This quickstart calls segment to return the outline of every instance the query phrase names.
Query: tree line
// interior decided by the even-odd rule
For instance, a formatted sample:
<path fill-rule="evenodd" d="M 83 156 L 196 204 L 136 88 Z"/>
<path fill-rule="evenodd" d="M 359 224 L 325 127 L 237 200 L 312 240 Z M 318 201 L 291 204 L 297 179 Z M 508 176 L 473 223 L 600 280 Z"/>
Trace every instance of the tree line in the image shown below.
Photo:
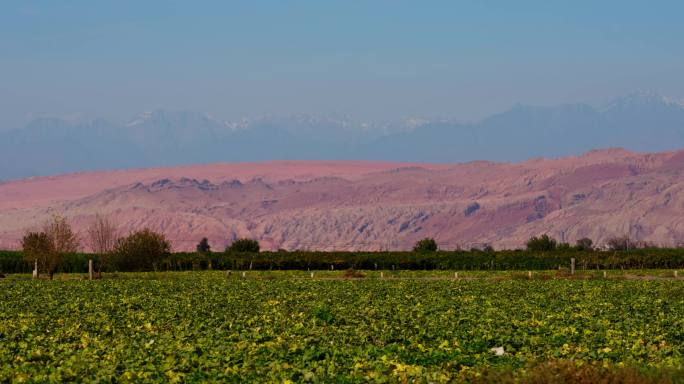
<path fill-rule="evenodd" d="M 608 245 L 613 255 L 596 250 L 591 239 L 581 238 L 574 245 L 560 242 L 545 234 L 527 240 L 525 250 L 496 250 L 486 245 L 480 249 L 446 251 L 440 250 L 435 239 L 429 237 L 417 241 L 411 252 L 330 252 L 294 251 L 260 252 L 260 244 L 254 239 L 236 239 L 222 252 L 213 252 L 207 238 L 201 238 L 196 247 L 196 252 L 172 253 L 171 244 L 163 234 L 145 228 L 122 236 L 116 225 L 109 217 L 97 214 L 87 228 L 84 239 L 93 253 L 79 255 L 80 240 L 66 220 L 57 216 L 45 223 L 40 231 L 28 231 L 21 240 L 23 264 L 17 260 L 17 253 L 9 252 L 0 255 L 0 272 L 24 271 L 30 264 L 35 278 L 45 273 L 51 280 L 57 271 L 81 272 L 89 259 L 94 261 L 96 277 L 107 271 L 131 271 L 209 269 L 327 269 L 331 268 L 388 269 L 546 269 L 568 264 L 572 256 L 582 265 L 603 268 L 617 267 L 630 268 L 667 268 L 684 266 L 684 252 L 677 250 L 657 250 L 647 244 L 634 242 L 627 236 L 610 239 Z"/>

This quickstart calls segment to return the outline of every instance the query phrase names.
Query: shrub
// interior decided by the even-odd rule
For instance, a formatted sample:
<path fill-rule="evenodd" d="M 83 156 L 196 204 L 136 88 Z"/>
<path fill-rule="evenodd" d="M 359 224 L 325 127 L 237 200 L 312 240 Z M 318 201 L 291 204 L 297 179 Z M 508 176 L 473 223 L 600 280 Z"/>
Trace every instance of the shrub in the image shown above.
<path fill-rule="evenodd" d="M 242 239 L 238 239 L 233 242 L 226 250 L 226 252 L 249 253 L 258 253 L 260 249 L 260 246 L 257 240 L 244 238 Z"/>
<path fill-rule="evenodd" d="M 584 237 L 576 241 L 576 249 L 580 251 L 592 251 L 593 249 L 593 241 L 589 238 Z"/>
<path fill-rule="evenodd" d="M 528 251 L 552 251 L 556 250 L 557 246 L 557 241 L 546 234 L 541 235 L 543 236 L 537 237 L 533 237 L 528 240 L 526 246 Z"/>
<path fill-rule="evenodd" d="M 127 270 L 147 270 L 152 269 L 156 270 L 159 264 L 170 252 L 171 246 L 163 234 L 157 233 L 147 229 L 143 229 L 118 240 L 115 250 L 115 257 L 117 266 L 122 269 Z"/>
<path fill-rule="evenodd" d="M 414 252 L 435 252 L 438 250 L 438 246 L 436 242 L 433 238 L 426 238 L 419 240 L 415 245 L 413 249 Z"/>

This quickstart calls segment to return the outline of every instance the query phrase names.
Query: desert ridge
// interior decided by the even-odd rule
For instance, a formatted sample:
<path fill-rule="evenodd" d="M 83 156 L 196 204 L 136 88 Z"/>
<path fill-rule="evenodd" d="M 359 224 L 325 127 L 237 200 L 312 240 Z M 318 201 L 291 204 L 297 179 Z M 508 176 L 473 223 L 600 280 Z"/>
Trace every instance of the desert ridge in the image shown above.
<path fill-rule="evenodd" d="M 207 237 L 214 249 L 220 249 L 236 238 L 248 237 L 258 239 L 264 249 L 289 249 L 352 250 L 409 249 L 420 237 L 434 237 L 443 249 L 478 247 L 487 244 L 500 248 L 519 248 L 532 236 L 545 232 L 562 241 L 572 242 L 583 237 L 592 238 L 599 246 L 611 237 L 627 235 L 636 240 L 661 245 L 677 245 L 684 242 L 683 201 L 684 151 L 657 153 L 635 153 L 620 149 L 590 151 L 578 156 L 550 159 L 538 158 L 519 163 L 497 163 L 481 161 L 458 164 L 436 164 L 348 161 L 274 161 L 254 163 L 224 163 L 176 167 L 89 172 L 8 181 L 0 185 L 0 248 L 16 249 L 23 234 L 56 214 L 66 217 L 81 232 L 95 213 L 110 215 L 124 232 L 145 228 L 162 232 L 171 240 L 174 250 L 193 250 L 200 238 Z"/>

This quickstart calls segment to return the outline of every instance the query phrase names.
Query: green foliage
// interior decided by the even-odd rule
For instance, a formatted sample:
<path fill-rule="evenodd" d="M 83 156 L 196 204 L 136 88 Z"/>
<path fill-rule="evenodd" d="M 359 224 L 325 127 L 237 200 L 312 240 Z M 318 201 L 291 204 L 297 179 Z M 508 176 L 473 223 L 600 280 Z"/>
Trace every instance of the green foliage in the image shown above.
<path fill-rule="evenodd" d="M 414 246 L 413 251 L 416 252 L 435 252 L 438 250 L 438 246 L 436 242 L 433 238 L 426 238 L 419 240 Z"/>
<path fill-rule="evenodd" d="M 541 235 L 543 236 L 537 237 L 533 237 L 528 240 L 526 244 L 527 250 L 532 251 L 552 251 L 556 250 L 557 246 L 557 242 L 555 239 L 551 238 L 546 234 Z M 566 247 L 567 250 L 570 247 Z"/>
<path fill-rule="evenodd" d="M 330 310 L 327 306 L 322 306 L 314 309 L 313 314 L 314 318 L 315 318 L 322 321 L 323 322 L 328 324 L 332 324 L 335 320 L 334 316 Z"/>
<path fill-rule="evenodd" d="M 119 239 L 115 248 L 114 257 L 114 262 L 117 268 L 131 271 L 135 271 L 157 269 L 161 263 L 168 255 L 170 251 L 170 244 L 162 234 L 154 232 L 148 229 L 135 232 L 123 238 Z"/>
<path fill-rule="evenodd" d="M 238 239 L 233 242 L 226 250 L 226 252 L 245 253 L 258 253 L 260 249 L 259 244 L 257 240 L 244 238 L 242 239 Z"/>
<path fill-rule="evenodd" d="M 358 270 L 500 270 L 557 270 L 559 266 L 569 268 L 571 258 L 575 258 L 577 269 L 661 269 L 684 268 L 684 249 L 635 249 L 627 251 L 579 251 L 573 248 L 565 251 L 541 252 L 517 250 L 503 250 L 489 253 L 481 251 L 442 251 L 422 253 L 418 252 L 322 252 L 310 251 L 243 253 L 216 253 L 202 254 L 194 252 L 183 252 L 167 254 L 158 262 L 157 269 L 172 271 L 207 269 L 225 269 L 235 270 L 248 269 L 261 270 L 330 270 L 331 264 L 336 271 L 352 268 Z M 24 261 L 23 253 L 19 251 L 0 251 L 0 273 L 30 273 L 33 265 Z M 66 255 L 55 272 L 72 272 L 87 273 L 88 258 L 94 258 L 97 264 L 99 255 L 75 253 Z M 133 264 L 118 263 L 115 268 L 104 271 L 131 271 L 151 269 L 151 264 L 143 268 Z"/>
<path fill-rule="evenodd" d="M 255 277 L 244 279 L 236 274 L 229 278 L 222 272 L 120 274 L 121 278 L 95 281 L 38 281 L 8 278 L 0 280 L 0 382 L 446 382 L 513 383 L 516 376 L 524 382 L 624 382 L 681 382 L 684 344 L 684 285 L 677 281 L 615 280 L 414 280 L 408 279 L 316 280 L 296 278 L 258 279 L 269 272 L 251 272 Z M 502 346 L 506 354 L 497 357 L 490 350 Z M 288 277 L 296 272 L 279 272 Z"/>
<path fill-rule="evenodd" d="M 24 256 L 26 262 L 33 265 L 36 261 L 38 268 L 38 273 L 44 273 L 53 274 L 61 260 L 60 253 L 56 252 L 54 243 L 46 232 L 29 232 L 23 237 L 21 242 Z"/>

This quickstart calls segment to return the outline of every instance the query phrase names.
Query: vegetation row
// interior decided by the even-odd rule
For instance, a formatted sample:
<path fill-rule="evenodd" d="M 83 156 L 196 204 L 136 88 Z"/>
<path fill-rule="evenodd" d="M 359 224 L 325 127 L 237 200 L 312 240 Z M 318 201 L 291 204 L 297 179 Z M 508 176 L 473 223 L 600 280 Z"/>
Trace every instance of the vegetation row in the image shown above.
<path fill-rule="evenodd" d="M 54 270 L 59 273 L 87 273 L 88 261 L 92 258 L 100 271 L 175 271 L 216 269 L 229 270 L 337 270 L 350 268 L 372 270 L 544 270 L 570 267 L 571 259 L 575 258 L 577 269 L 655 269 L 684 268 L 684 249 L 639 249 L 627 251 L 602 252 L 598 251 L 554 251 L 546 252 L 522 250 L 485 252 L 479 251 L 438 251 L 429 253 L 413 252 L 308 252 L 304 251 L 247 253 L 241 252 L 212 252 L 208 253 L 192 252 L 167 253 L 157 260 L 116 255 L 103 259 L 101 255 L 82 253 L 66 253 Z M 0 273 L 31 273 L 33 266 L 22 251 L 0 251 Z"/>
<path fill-rule="evenodd" d="M 611 239 L 609 251 L 594 248 L 590 239 L 579 239 L 575 245 L 560 243 L 546 235 L 530 238 L 524 250 L 495 250 L 491 247 L 470 250 L 442 251 L 434 239 L 426 238 L 418 241 L 411 252 L 338 252 L 292 251 L 261 252 L 258 241 L 251 239 L 236 239 L 224 252 L 213 252 L 206 237 L 200 240 L 194 252 L 172 253 L 170 243 L 163 234 L 145 229 L 119 237 L 116 226 L 107 217 L 97 216 L 87 231 L 87 240 L 93 253 L 79 253 L 80 240 L 63 218 L 57 217 L 44 225 L 42 231 L 26 233 L 22 240 L 22 251 L 0 251 L 0 273 L 27 273 L 33 271 L 34 278 L 46 273 L 50 279 L 55 272 L 72 272 L 81 273 L 89 271 L 89 261 L 93 261 L 96 276 L 104 271 L 192 270 L 200 269 L 261 270 L 384 269 L 423 270 L 539 270 L 569 267 L 573 258 L 577 269 L 647 269 L 684 268 L 684 249 L 645 248 L 630 241 L 628 237 Z"/>

